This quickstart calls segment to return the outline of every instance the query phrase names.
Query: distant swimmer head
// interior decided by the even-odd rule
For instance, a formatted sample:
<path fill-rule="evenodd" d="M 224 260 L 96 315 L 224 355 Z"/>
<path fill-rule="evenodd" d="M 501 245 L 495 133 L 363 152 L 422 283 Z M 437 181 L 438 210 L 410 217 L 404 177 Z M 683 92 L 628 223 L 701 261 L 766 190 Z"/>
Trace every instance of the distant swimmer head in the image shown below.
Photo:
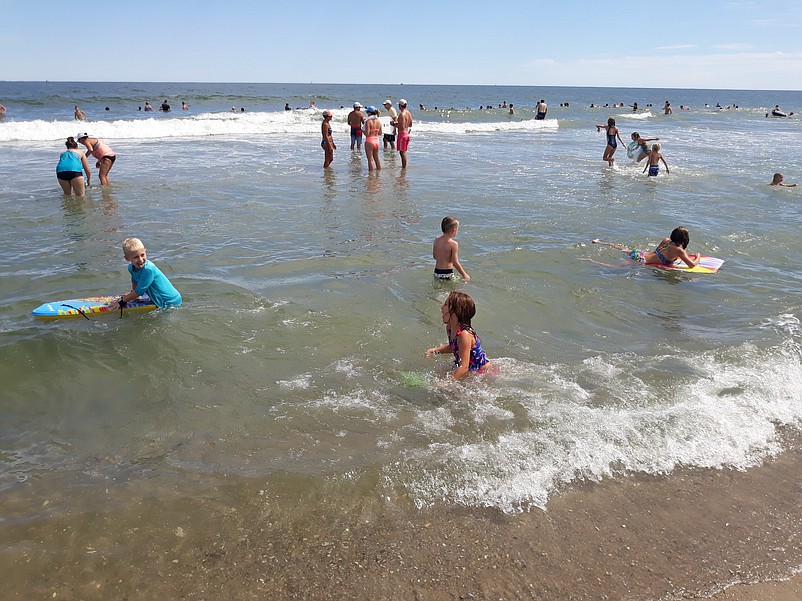
<path fill-rule="evenodd" d="M 403 98 L 398 101 L 398 105 L 401 107 L 406 107 L 407 105 L 407 101 Z"/>
<path fill-rule="evenodd" d="M 685 250 L 690 242 L 688 230 L 684 227 L 680 227 L 675 228 L 670 235 L 670 240 L 675 244 L 682 247 Z"/>
<path fill-rule="evenodd" d="M 353 108 L 356 109 L 361 109 L 362 107 L 362 106 L 359 102 L 355 102 L 353 105 Z"/>
<path fill-rule="evenodd" d="M 375 107 L 371 105 L 366 108 L 366 112 L 369 114 L 376 114 L 377 110 L 376 107 Z"/>

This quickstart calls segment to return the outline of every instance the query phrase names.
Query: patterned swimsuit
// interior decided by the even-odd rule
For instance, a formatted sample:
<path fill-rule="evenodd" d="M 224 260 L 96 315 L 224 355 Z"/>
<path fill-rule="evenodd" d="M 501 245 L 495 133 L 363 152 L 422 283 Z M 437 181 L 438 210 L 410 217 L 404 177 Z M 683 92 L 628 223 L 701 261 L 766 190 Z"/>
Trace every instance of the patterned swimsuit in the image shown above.
<path fill-rule="evenodd" d="M 475 331 L 470 327 L 460 327 L 453 339 L 449 335 L 449 345 L 455 357 L 454 361 L 455 365 L 460 366 L 460 361 L 458 343 L 458 339 L 460 334 L 463 330 L 467 330 L 474 336 L 475 342 L 470 351 L 469 365 L 468 367 L 469 371 L 476 371 L 481 372 L 483 367 L 490 362 L 481 346 L 481 342 Z"/>

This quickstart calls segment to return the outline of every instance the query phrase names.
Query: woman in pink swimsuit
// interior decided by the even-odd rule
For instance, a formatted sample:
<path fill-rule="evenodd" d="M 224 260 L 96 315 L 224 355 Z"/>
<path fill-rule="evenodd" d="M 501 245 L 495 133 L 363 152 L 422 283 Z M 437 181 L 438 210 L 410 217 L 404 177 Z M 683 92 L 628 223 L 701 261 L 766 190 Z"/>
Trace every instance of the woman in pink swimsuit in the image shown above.
<path fill-rule="evenodd" d="M 97 139 L 90 136 L 86 133 L 77 135 L 77 141 L 82 144 L 87 148 L 88 153 L 97 159 L 96 167 L 99 169 L 99 177 L 101 185 L 109 185 L 108 175 L 116 159 L 116 155 L 107 144 Z"/>
<path fill-rule="evenodd" d="M 382 135 L 382 126 L 380 121 L 376 115 L 377 109 L 373 106 L 369 106 L 366 110 L 369 116 L 364 125 L 365 137 L 365 149 L 369 167 L 369 171 L 377 170 L 381 169 L 379 154 L 380 142 Z"/>

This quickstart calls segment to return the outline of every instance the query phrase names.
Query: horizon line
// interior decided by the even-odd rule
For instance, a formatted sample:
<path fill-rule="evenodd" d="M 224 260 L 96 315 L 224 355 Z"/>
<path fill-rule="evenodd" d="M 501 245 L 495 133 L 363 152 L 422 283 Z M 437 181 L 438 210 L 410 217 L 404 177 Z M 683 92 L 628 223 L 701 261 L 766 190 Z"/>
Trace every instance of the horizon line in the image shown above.
<path fill-rule="evenodd" d="M 225 85 L 289 85 L 332 86 L 406 86 L 461 87 L 509 87 L 532 88 L 576 88 L 662 90 L 698 90 L 745 92 L 802 92 L 802 89 L 729 88 L 724 87 L 720 88 L 676 87 L 611 86 L 551 84 L 443 84 L 421 83 L 389 83 L 385 82 L 371 83 L 308 82 L 270 82 L 248 81 L 180 81 L 156 80 L 152 81 L 138 80 L 125 81 L 115 80 L 98 80 L 92 81 L 49 79 L 32 79 L 30 80 L 0 80 L 0 84 L 21 83 L 45 83 L 106 84 L 181 84 L 189 85 L 194 84 Z"/>

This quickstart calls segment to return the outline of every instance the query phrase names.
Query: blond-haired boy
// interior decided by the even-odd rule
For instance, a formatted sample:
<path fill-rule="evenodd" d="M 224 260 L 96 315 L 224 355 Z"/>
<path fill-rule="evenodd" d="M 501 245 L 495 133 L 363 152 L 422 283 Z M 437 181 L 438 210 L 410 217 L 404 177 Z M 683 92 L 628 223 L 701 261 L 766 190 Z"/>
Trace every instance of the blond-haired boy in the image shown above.
<path fill-rule="evenodd" d="M 116 301 L 109 304 L 109 309 L 114 310 L 124 307 L 126 303 L 146 294 L 159 308 L 180 306 L 182 302 L 182 297 L 169 280 L 153 263 L 148 260 L 146 250 L 142 242 L 136 238 L 129 238 L 124 241 L 122 246 L 125 258 L 130 264 L 127 269 L 131 275 L 132 287 L 131 291 L 125 293 Z"/>

